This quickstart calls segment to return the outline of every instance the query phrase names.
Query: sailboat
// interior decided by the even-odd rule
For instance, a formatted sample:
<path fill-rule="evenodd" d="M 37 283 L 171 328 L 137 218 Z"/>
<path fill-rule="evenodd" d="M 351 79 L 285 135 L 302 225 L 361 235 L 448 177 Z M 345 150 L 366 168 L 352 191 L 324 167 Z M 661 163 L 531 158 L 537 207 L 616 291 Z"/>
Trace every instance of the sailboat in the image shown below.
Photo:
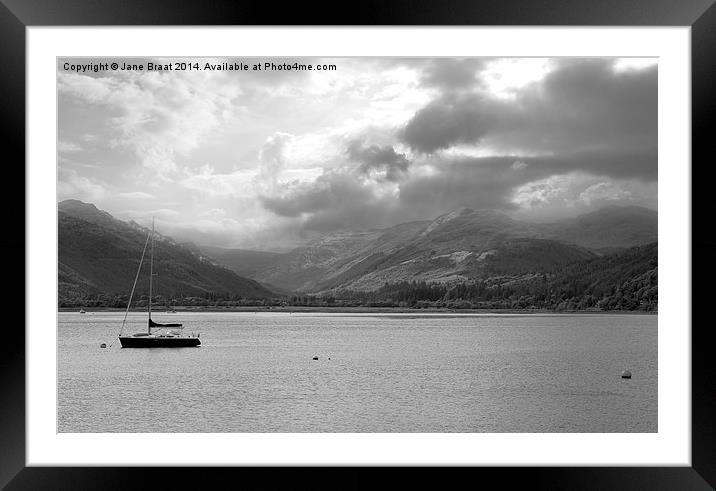
<path fill-rule="evenodd" d="M 152 219 L 152 231 L 147 236 L 137 272 L 132 289 L 120 332 L 118 336 L 122 348 L 147 348 L 170 347 L 195 347 L 200 345 L 200 334 L 184 335 L 176 330 L 183 329 L 183 325 L 179 323 L 157 323 L 152 320 L 152 298 L 154 243 L 154 219 Z M 148 313 L 148 322 L 147 331 L 123 336 L 123 331 L 146 251 L 151 237 L 150 267 Z"/>

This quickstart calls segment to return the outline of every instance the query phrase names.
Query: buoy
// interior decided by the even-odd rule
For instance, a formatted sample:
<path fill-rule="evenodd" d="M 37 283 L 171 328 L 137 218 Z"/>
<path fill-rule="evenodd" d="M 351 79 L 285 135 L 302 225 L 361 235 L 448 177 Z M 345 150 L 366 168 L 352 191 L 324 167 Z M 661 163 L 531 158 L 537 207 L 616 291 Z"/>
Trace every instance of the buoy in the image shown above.
<path fill-rule="evenodd" d="M 106 348 L 106 344 L 104 343 L 103 342 L 100 346 L 100 348 Z"/>
<path fill-rule="evenodd" d="M 320 359 L 317 357 L 319 356 L 315 356 L 311 359 L 316 360 Z"/>
<path fill-rule="evenodd" d="M 624 370 L 621 375 L 621 378 L 626 379 L 631 379 L 632 375 L 630 371 L 628 370 Z"/>

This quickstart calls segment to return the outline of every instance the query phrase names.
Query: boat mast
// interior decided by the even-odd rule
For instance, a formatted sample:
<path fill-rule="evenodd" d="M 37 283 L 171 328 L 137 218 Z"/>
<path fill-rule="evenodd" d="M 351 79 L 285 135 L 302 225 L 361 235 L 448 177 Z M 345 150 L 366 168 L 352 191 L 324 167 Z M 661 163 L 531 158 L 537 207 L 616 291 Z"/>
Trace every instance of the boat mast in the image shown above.
<path fill-rule="evenodd" d="M 151 317 L 152 295 L 153 268 L 154 243 L 154 216 L 152 219 L 151 247 L 150 264 L 150 271 L 149 294 L 148 312 L 149 316 L 148 329 L 148 334 L 151 334 Z"/>
<path fill-rule="evenodd" d="M 129 309 L 130 309 L 131 303 L 141 269 L 150 237 L 150 234 L 148 233 L 143 249 L 139 264 L 135 278 L 129 298 L 128 304 L 125 313 L 119 335 L 120 336 L 122 335 L 124 326 L 125 325 Z"/>

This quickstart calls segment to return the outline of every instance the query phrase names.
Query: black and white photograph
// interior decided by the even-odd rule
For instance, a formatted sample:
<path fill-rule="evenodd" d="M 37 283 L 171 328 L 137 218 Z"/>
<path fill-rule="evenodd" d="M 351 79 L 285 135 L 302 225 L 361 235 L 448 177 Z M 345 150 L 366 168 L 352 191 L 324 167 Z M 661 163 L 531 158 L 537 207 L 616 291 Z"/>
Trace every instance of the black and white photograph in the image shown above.
<path fill-rule="evenodd" d="M 612 57 L 57 57 L 57 433 L 658 433 L 658 58 Z"/>

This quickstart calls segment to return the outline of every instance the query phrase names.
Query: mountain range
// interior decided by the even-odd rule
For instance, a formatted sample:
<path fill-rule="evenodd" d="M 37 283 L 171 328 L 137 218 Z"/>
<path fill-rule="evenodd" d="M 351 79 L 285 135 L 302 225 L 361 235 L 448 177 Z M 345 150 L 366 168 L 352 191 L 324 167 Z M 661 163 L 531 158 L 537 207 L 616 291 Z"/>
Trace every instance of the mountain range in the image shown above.
<path fill-rule="evenodd" d="M 657 212 L 646 208 L 610 206 L 578 217 L 549 223 L 534 223 L 517 220 L 500 211 L 459 208 L 429 221 L 414 221 L 383 229 L 333 232 L 285 253 L 230 249 L 180 242 L 156 233 L 154 262 L 156 294 L 176 302 L 189 297 L 232 299 L 266 299 L 304 295 L 380 301 L 382 295 L 450 298 L 456 285 L 468 288 L 462 294 L 480 304 L 485 289 L 499 289 L 502 305 L 515 304 L 517 297 L 548 308 L 563 304 L 596 306 L 598 302 L 621 309 L 637 305 L 655 308 L 657 264 Z M 59 304 L 75 305 L 93 295 L 116 295 L 126 302 L 149 230 L 132 221 L 121 221 L 92 205 L 76 200 L 66 200 L 58 204 Z M 137 283 L 136 299 L 148 294 L 148 268 Z M 633 292 L 625 297 L 621 290 Z"/>
<path fill-rule="evenodd" d="M 461 208 L 428 221 L 410 222 L 379 230 L 331 233 L 287 253 L 270 253 L 203 246 L 198 246 L 205 254 L 238 273 L 281 289 L 304 293 L 325 294 L 340 290 L 373 291 L 388 283 L 407 281 L 423 281 L 429 283 L 452 283 L 506 276 L 510 277 L 533 273 L 555 271 L 569 264 L 592 259 L 657 241 L 657 212 L 646 208 L 609 206 L 588 214 L 551 223 L 538 224 L 516 220 L 498 211 Z"/>

